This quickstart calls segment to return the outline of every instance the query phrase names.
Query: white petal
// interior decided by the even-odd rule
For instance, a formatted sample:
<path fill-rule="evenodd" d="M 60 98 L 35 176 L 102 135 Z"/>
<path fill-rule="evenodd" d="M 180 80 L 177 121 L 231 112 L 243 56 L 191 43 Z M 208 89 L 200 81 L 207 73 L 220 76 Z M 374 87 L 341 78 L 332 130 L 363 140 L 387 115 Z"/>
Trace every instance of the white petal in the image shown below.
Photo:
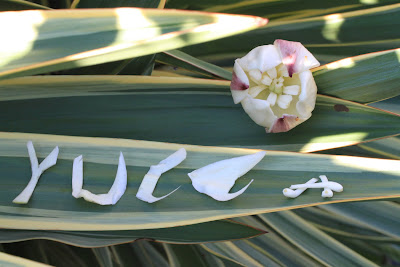
<path fill-rule="evenodd" d="M 232 80 L 230 86 L 231 91 L 234 102 L 236 104 L 241 102 L 243 98 L 244 98 L 248 95 L 249 81 L 247 76 L 242 68 L 238 62 L 238 60 L 236 60 L 234 66 L 234 68 Z"/>
<path fill-rule="evenodd" d="M 277 72 L 276 68 L 273 68 L 266 71 L 266 72 L 271 79 L 273 79 L 277 77 Z"/>
<path fill-rule="evenodd" d="M 266 86 L 260 85 L 258 86 L 256 86 L 249 88 L 248 93 L 251 97 L 255 98 L 260 92 L 267 88 Z"/>
<path fill-rule="evenodd" d="M 259 70 L 255 69 L 253 69 L 249 71 L 249 75 L 250 77 L 255 83 L 260 84 L 261 82 L 262 74 Z"/>
<path fill-rule="evenodd" d="M 175 167 L 183 161 L 186 157 L 186 151 L 183 147 L 165 159 L 161 161 L 158 165 L 154 165 L 150 167 L 150 169 L 143 179 L 138 191 L 136 197 L 141 200 L 150 203 L 152 203 L 165 198 L 179 189 L 179 187 L 174 190 L 168 194 L 162 197 L 155 197 L 152 195 L 158 181 L 161 175 L 162 174 Z"/>
<path fill-rule="evenodd" d="M 74 159 L 72 173 L 72 194 L 75 198 L 79 198 L 79 196 L 83 186 L 83 159 L 82 154 Z"/>
<path fill-rule="evenodd" d="M 42 173 L 49 168 L 55 165 L 57 161 L 59 150 L 58 146 L 54 148 L 50 154 L 38 165 L 38 162 L 33 144 L 31 141 L 28 141 L 27 146 L 31 164 L 32 175 L 30 180 L 27 185 L 24 189 L 13 201 L 13 203 L 22 204 L 27 204 L 35 188 Z"/>
<path fill-rule="evenodd" d="M 282 63 L 281 57 L 280 57 L 279 53 L 274 45 L 266 45 L 257 47 L 252 50 L 245 56 L 237 60 L 244 70 L 248 71 L 252 69 L 259 69 L 262 73 L 269 69 L 274 68 L 278 65 Z"/>
<path fill-rule="evenodd" d="M 266 101 L 270 103 L 270 106 L 274 106 L 276 102 L 277 98 L 277 94 L 273 92 L 271 92 L 268 97 Z"/>
<path fill-rule="evenodd" d="M 228 159 L 216 162 L 196 170 L 188 174 L 194 187 L 198 192 L 206 194 L 219 201 L 227 201 L 236 197 L 244 192 L 253 180 L 252 180 L 242 189 L 235 193 L 228 193 L 238 178 L 242 176 L 250 170 L 264 157 L 266 153 L 265 150 L 257 153 L 249 155 Z"/>
<path fill-rule="evenodd" d="M 291 184 L 290 189 L 311 188 L 328 188 L 336 192 L 342 192 L 343 190 L 343 186 L 340 184 L 336 182 L 328 181 L 330 182 L 325 182 L 310 184 L 300 184 L 292 185 Z"/>
<path fill-rule="evenodd" d="M 311 115 L 311 113 L 314 109 L 317 95 L 317 87 L 313 78 L 311 71 L 304 71 L 299 74 L 299 76 L 301 84 L 301 91 L 299 95 L 299 99 L 296 105 L 296 108 L 299 114 L 299 117 L 304 120 L 308 119 Z"/>
<path fill-rule="evenodd" d="M 127 184 L 127 174 L 125 160 L 121 151 L 119 158 L 117 173 L 113 184 L 107 194 L 94 194 L 89 191 L 82 188 L 83 180 L 83 161 L 82 156 L 75 158 L 73 165 L 72 183 L 73 191 L 72 195 L 76 198 L 83 198 L 87 201 L 95 203 L 101 205 L 112 205 L 116 204 L 125 192 Z M 81 189 L 78 193 L 79 188 Z"/>
<path fill-rule="evenodd" d="M 272 83 L 272 79 L 270 78 L 266 75 L 264 75 L 261 81 L 261 83 L 268 86 Z"/>
<path fill-rule="evenodd" d="M 300 86 L 298 85 L 292 85 L 290 86 L 285 86 L 283 92 L 284 93 L 290 95 L 298 95 L 300 91 Z"/>
<path fill-rule="evenodd" d="M 269 133 L 275 133 L 286 132 L 293 128 L 304 121 L 304 120 L 299 119 L 296 115 L 283 114 L 282 117 L 279 118 L 275 120 L 271 127 L 266 131 Z"/>
<path fill-rule="evenodd" d="M 283 191 L 284 196 L 291 198 L 295 198 L 297 197 L 304 192 L 307 188 L 298 189 L 294 190 L 287 188 L 286 187 Z M 310 180 L 306 182 L 306 184 L 310 184 L 314 183 L 318 181 L 319 180 L 315 178 L 311 178 Z"/>
<path fill-rule="evenodd" d="M 278 76 L 289 77 L 288 69 L 287 68 L 284 64 L 280 64 L 277 68 L 278 74 Z"/>
<path fill-rule="evenodd" d="M 292 100 L 292 96 L 290 95 L 280 95 L 277 100 L 277 103 L 279 107 L 283 109 L 287 109 L 289 106 Z"/>
<path fill-rule="evenodd" d="M 276 117 L 271 109 L 270 105 L 266 100 L 254 99 L 248 96 L 249 97 L 244 98 L 241 103 L 243 108 L 245 111 L 253 121 L 259 125 L 267 128 L 271 127 L 273 123 L 277 117 Z"/>
<path fill-rule="evenodd" d="M 318 61 L 315 58 L 301 43 L 277 39 L 274 43 L 282 59 L 282 61 L 287 67 L 290 78 L 293 73 L 300 73 L 320 65 Z"/>

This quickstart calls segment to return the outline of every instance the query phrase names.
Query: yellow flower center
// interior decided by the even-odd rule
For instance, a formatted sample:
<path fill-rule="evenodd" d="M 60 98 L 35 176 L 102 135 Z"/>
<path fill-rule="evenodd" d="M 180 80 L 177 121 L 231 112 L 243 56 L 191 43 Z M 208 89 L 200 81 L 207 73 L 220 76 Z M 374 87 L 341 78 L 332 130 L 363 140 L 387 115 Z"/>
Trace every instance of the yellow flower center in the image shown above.
<path fill-rule="evenodd" d="M 256 69 L 249 70 L 247 73 L 250 83 L 249 94 L 254 98 L 265 100 L 272 106 L 276 104 L 283 109 L 287 109 L 292 101 L 294 96 L 297 96 L 300 92 L 301 89 L 299 77 L 295 74 L 291 77 L 289 77 L 287 69 L 284 64 L 280 64 L 274 68 L 268 70 L 262 73 L 260 70 Z"/>

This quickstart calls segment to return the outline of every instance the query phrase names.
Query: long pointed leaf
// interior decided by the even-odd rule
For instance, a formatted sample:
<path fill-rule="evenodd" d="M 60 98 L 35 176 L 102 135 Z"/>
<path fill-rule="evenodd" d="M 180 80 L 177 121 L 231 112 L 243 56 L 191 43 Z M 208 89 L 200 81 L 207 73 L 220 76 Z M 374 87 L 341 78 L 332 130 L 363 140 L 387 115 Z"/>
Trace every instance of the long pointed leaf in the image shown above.
<path fill-rule="evenodd" d="M 209 242 L 214 242 L 238 239 L 254 237 L 265 233 L 265 231 L 229 220 L 209 222 L 199 224 L 169 228 L 142 230 L 120 231 L 74 231 L 43 231 L 37 230 L 33 231 L 25 230 L 11 230 L 13 229 L 0 230 L 0 243 L 5 242 L 14 242 L 35 239 L 48 239 L 73 245 L 83 247 L 96 247 L 113 245 L 131 242 L 142 238 L 177 244 Z"/>
<path fill-rule="evenodd" d="M 325 265 L 336 266 L 376 266 L 374 263 L 364 258 L 342 244 L 306 222 L 298 216 L 289 211 L 259 215 L 261 219 L 262 219 L 288 240 L 294 244 L 300 249 Z"/>
<path fill-rule="evenodd" d="M 400 172 L 400 161 L 353 157 L 318 155 L 269 151 L 262 161 L 253 169 L 237 181 L 232 191 L 237 191 L 251 179 L 255 180 L 243 195 L 231 201 L 221 203 L 194 190 L 187 175 L 190 171 L 214 162 L 225 159 L 257 152 L 257 150 L 214 147 L 206 147 L 117 139 L 74 137 L 9 133 L 0 133 L 0 224 L 5 228 L 24 229 L 71 230 L 109 230 L 150 229 L 192 224 L 231 217 L 262 213 L 332 203 L 391 198 L 400 197 L 400 186 L 398 179 Z M 128 174 L 128 187 L 123 197 L 115 206 L 104 207 L 71 197 L 71 183 L 72 161 L 76 156 L 83 154 L 85 159 L 85 187 L 95 193 L 106 192 L 113 182 L 117 162 L 120 151 L 124 153 Z M 155 195 L 162 195 L 181 185 L 180 189 L 171 196 L 155 204 L 146 203 L 135 198 L 140 182 L 151 165 L 158 162 L 183 146 L 188 152 L 188 158 L 177 167 L 164 174 L 162 180 L 158 185 Z M 12 199 L 25 187 L 31 173 L 26 147 L 27 140 L 33 140 L 39 158 L 48 154 L 57 144 L 60 149 L 57 164 L 44 173 L 29 203 L 23 206 L 12 203 Z M 305 177 L 314 177 L 323 173 L 332 180 L 340 183 L 345 187 L 344 192 L 337 193 L 330 200 L 322 199 L 320 190 L 310 190 L 297 199 L 288 199 L 282 195 L 282 189 L 296 183 L 305 182 Z"/>
<path fill-rule="evenodd" d="M 199 79 L 147 77 L 73 76 L 51 76 L 47 77 L 30 77 L 0 81 L 0 114 L 8 114 L 0 118 L 0 131 L 74 135 L 137 139 L 190 144 L 245 147 L 308 152 L 355 144 L 397 134 L 400 132 L 400 116 L 356 103 L 325 96 L 318 96 L 316 107 L 310 119 L 289 132 L 280 134 L 266 134 L 264 128 L 257 125 L 249 118 L 240 105 L 234 105 L 229 89 L 229 82 Z"/>
<path fill-rule="evenodd" d="M 173 49 L 196 43 L 204 42 L 250 30 L 266 24 L 268 20 L 257 17 L 171 10 L 130 8 L 115 9 L 91 9 L 69 10 L 33 11 L 7 12 L 0 13 L 0 20 L 2 24 L 8 24 L 6 28 L 1 28 L 0 33 L 3 38 L 0 44 L 0 56 L 2 60 L 0 64 L 0 79 L 92 65 L 135 57 Z"/>

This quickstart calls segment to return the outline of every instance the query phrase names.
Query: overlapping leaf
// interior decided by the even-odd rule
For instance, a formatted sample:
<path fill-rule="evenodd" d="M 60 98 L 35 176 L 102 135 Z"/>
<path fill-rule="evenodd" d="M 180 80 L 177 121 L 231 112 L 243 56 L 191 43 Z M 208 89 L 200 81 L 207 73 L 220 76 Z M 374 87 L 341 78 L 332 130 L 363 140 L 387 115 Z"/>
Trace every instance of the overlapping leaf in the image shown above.
<path fill-rule="evenodd" d="M 352 56 L 373 52 L 397 48 L 399 47 L 400 41 L 396 32 L 400 8 L 400 4 L 393 4 L 385 6 L 356 11 L 341 13 L 336 13 L 329 15 L 311 18 L 276 21 L 272 20 L 267 26 L 253 31 L 216 41 L 206 45 L 193 45 L 182 50 L 193 56 L 200 56 L 204 59 L 226 65 L 231 65 L 234 59 L 243 56 L 255 47 L 267 44 L 272 44 L 275 39 L 284 39 L 294 41 L 299 41 L 309 49 L 320 62 L 330 62 Z"/>
<path fill-rule="evenodd" d="M 339 156 L 312 155 L 284 152 L 268 152 L 267 156 L 251 171 L 238 181 L 232 191 L 237 191 L 251 178 L 255 180 L 244 195 L 228 202 L 218 202 L 207 196 L 196 192 L 190 183 L 187 173 L 193 170 L 219 160 L 256 152 L 248 149 L 203 147 L 152 142 L 127 140 L 7 133 L 1 133 L 0 138 L 0 170 L 1 174 L 0 201 L 0 223 L 4 228 L 60 230 L 108 230 L 149 229 L 191 224 L 230 217 L 289 209 L 322 204 L 351 201 L 399 197 L 400 188 L 398 181 L 400 166 L 399 161 Z M 104 207 L 72 198 L 71 193 L 71 169 L 73 158 L 81 154 L 84 158 L 85 172 L 85 187 L 96 193 L 105 192 L 109 190 L 115 175 L 117 158 L 120 151 L 124 153 L 128 172 L 128 189 L 116 206 Z M 149 166 L 160 161 L 181 147 L 185 147 L 188 152 L 188 158 L 176 168 L 164 174 L 159 183 L 155 195 L 162 195 L 180 186 L 179 190 L 169 197 L 155 204 L 148 204 L 135 198 L 138 187 Z M 21 206 L 11 203 L 12 199 L 24 188 L 30 175 L 30 168 L 26 150 L 26 140 L 32 140 L 36 146 L 37 155 L 41 158 L 57 145 L 60 149 L 58 163 L 43 174 L 31 200 L 27 206 Z M 290 185 L 304 181 L 304 177 L 314 177 L 320 174 L 325 174 L 332 180 L 343 184 L 345 191 L 328 200 L 322 199 L 319 190 L 310 191 L 296 199 L 287 199 L 282 194 L 282 189 Z M 361 182 L 365 185 L 361 188 L 358 186 Z"/>
<path fill-rule="evenodd" d="M 240 239 L 253 237 L 265 233 L 265 231 L 232 221 L 228 220 L 208 222 L 205 223 L 178 227 L 146 230 L 108 231 L 46 231 L 34 230 L 36 231 L 6 229 L 0 230 L 0 243 L 7 242 L 14 242 L 35 239 L 47 239 L 54 240 L 68 244 L 83 247 L 96 247 L 107 246 L 131 242 L 142 238 L 164 242 L 173 243 L 190 243 L 213 242 Z"/>
<path fill-rule="evenodd" d="M 218 14 L 172 10 L 125 8 L 121 9 L 93 9 L 5 12 L 0 14 L 0 22 L 9 26 L 1 28 L 0 33 L 3 40 L 0 44 L 0 56 L 2 60 L 0 64 L 0 78 L 14 77 L 98 64 L 125 59 L 177 48 L 188 45 L 224 37 L 253 29 L 266 24 L 267 20 L 258 17 Z"/>
<path fill-rule="evenodd" d="M 0 83 L 0 114 L 8 114 L 0 119 L 0 130 L 4 131 L 122 138 L 205 145 L 230 146 L 238 146 L 295 151 L 314 151 L 354 144 L 400 133 L 400 116 L 355 103 L 325 96 L 319 96 L 314 114 L 308 121 L 289 132 L 281 134 L 266 134 L 264 129 L 253 123 L 243 111 L 240 105 L 234 105 L 229 90 L 229 82 L 208 80 L 147 77 L 73 76 L 54 76 L 50 77 L 31 77 L 8 80 Z"/>

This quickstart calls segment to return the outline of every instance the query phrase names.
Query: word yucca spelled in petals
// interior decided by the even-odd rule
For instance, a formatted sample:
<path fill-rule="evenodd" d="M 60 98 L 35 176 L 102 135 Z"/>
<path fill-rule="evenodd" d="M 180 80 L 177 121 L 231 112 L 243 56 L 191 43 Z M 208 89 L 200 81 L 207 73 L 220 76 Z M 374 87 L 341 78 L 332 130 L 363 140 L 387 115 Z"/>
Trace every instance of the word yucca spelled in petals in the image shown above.
<path fill-rule="evenodd" d="M 286 132 L 311 117 L 313 111 L 315 106 L 317 88 L 310 69 L 319 66 L 319 62 L 315 58 L 301 43 L 282 40 L 276 40 L 273 45 L 266 45 L 257 47 L 252 50 L 245 56 L 236 60 L 234 66 L 232 82 L 230 87 L 235 104 L 241 103 L 243 108 L 253 121 L 259 125 L 265 127 L 268 133 Z"/>

